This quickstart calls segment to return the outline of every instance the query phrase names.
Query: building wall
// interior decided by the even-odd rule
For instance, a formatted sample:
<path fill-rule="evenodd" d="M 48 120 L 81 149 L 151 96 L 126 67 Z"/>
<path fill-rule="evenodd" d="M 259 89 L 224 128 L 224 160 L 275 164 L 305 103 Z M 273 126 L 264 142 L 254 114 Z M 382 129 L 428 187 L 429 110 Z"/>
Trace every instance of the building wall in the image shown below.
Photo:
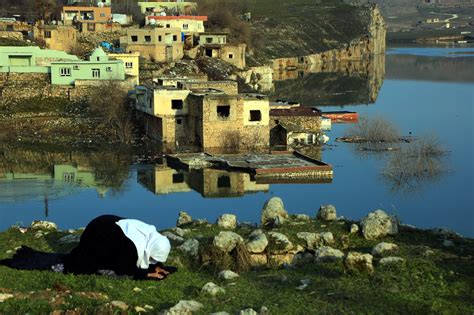
<path fill-rule="evenodd" d="M 51 83 L 57 85 L 73 85 L 76 80 L 91 80 L 95 81 L 114 80 L 125 80 L 125 71 L 123 61 L 105 61 L 103 62 L 71 62 L 51 63 Z M 69 69 L 70 76 L 61 76 L 61 69 Z M 100 76 L 96 77 L 92 74 L 94 69 L 98 69 L 100 72 Z"/>
<path fill-rule="evenodd" d="M 227 44 L 222 46 L 220 59 L 234 65 L 235 66 L 240 69 L 242 69 L 246 67 L 246 57 L 245 59 L 246 44 L 231 45 Z"/>
<path fill-rule="evenodd" d="M 205 81 L 187 82 L 183 82 L 183 87 L 184 87 L 191 90 L 196 89 L 216 89 L 224 92 L 225 94 L 230 95 L 237 95 L 238 93 L 238 84 L 236 81 L 232 81 L 228 80 L 229 81 Z"/>
<path fill-rule="evenodd" d="M 123 61 L 125 69 L 125 74 L 131 76 L 136 77 L 136 83 L 138 86 L 139 82 L 139 59 L 140 55 L 139 53 L 121 54 L 113 54 L 111 53 L 107 55 L 110 57 L 110 58 Z"/>
<path fill-rule="evenodd" d="M 197 19 L 198 17 L 191 16 L 188 18 L 184 17 L 156 16 L 146 16 L 146 25 L 155 25 L 164 28 L 178 29 L 182 32 L 188 34 L 202 33 L 205 31 L 204 24 L 204 19 Z"/>
<path fill-rule="evenodd" d="M 101 22 L 91 21 L 82 21 L 79 26 L 82 33 L 93 33 L 114 32 L 119 31 L 123 28 L 122 27 L 119 23 Z"/>
<path fill-rule="evenodd" d="M 48 48 L 57 50 L 68 51 L 72 50 L 76 44 L 77 38 L 77 31 L 74 27 L 70 26 L 49 26 L 45 27 L 39 26 L 35 26 L 33 32 L 34 39 L 37 40 L 43 41 Z"/>
<path fill-rule="evenodd" d="M 226 35 L 216 34 L 201 34 L 199 37 L 199 44 L 203 45 L 204 44 L 226 44 L 227 42 L 227 37 Z"/>
<path fill-rule="evenodd" d="M 152 105 L 152 111 L 153 115 L 158 116 L 165 116 L 172 115 L 170 116 L 183 115 L 188 114 L 188 108 L 187 104 L 186 99 L 190 92 L 189 90 L 181 90 L 155 89 L 153 94 Z M 172 109 L 172 100 L 178 100 L 182 102 L 182 109 Z"/>
<path fill-rule="evenodd" d="M 181 2 L 175 1 L 177 2 L 137 2 L 140 9 L 143 14 L 154 12 L 159 12 L 163 9 L 173 9 L 177 11 L 177 13 L 184 14 L 190 14 L 197 9 L 197 2 Z"/>
<path fill-rule="evenodd" d="M 272 115 L 270 118 L 269 125 L 271 129 L 279 123 L 283 124 L 288 124 L 297 125 L 306 130 L 315 131 L 320 131 L 321 127 L 321 116 L 276 116 Z"/>
<path fill-rule="evenodd" d="M 64 24 L 69 25 L 73 23 L 74 16 L 86 12 L 91 12 L 93 15 L 93 20 L 89 21 L 100 22 L 108 22 L 111 18 L 112 14 L 111 11 L 111 7 L 94 7 L 72 6 L 64 6 L 62 12 L 62 17 Z M 82 15 L 77 20 L 83 20 Z"/>

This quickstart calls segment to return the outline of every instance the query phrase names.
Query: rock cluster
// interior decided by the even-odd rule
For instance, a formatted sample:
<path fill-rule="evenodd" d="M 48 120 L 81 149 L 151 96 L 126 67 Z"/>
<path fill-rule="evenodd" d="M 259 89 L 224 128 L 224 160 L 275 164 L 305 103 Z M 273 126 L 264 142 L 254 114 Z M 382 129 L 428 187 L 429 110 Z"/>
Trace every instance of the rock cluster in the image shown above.
<path fill-rule="evenodd" d="M 271 224 L 279 225 L 284 223 L 284 221 L 288 218 L 288 214 L 284 207 L 283 201 L 278 197 L 273 197 L 267 201 L 264 205 L 261 216 L 261 224 L 265 226 Z"/>
<path fill-rule="evenodd" d="M 375 239 L 389 235 L 394 235 L 398 233 L 398 220 L 394 217 L 387 214 L 382 210 L 377 210 L 370 213 L 360 222 L 362 229 L 362 233 L 365 238 L 369 240 L 375 240 Z"/>

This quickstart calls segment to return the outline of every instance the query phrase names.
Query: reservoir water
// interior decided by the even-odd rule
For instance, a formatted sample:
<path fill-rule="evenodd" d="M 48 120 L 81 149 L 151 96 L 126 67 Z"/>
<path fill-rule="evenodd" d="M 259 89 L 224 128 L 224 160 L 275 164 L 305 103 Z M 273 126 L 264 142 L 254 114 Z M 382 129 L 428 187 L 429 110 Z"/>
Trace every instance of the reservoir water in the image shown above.
<path fill-rule="evenodd" d="M 248 184 L 248 179 L 243 176 L 234 179 L 247 184 L 234 189 L 228 187 L 225 193 L 217 193 L 206 188 L 208 173 L 193 174 L 194 182 L 188 182 L 172 169 L 161 169 L 150 165 L 114 166 L 113 159 L 109 154 L 97 155 L 88 166 L 49 163 L 51 153 L 0 152 L 0 165 L 7 165 L 5 174 L 0 174 L 0 231 L 14 224 L 28 225 L 34 220 L 47 220 L 56 222 L 61 229 L 84 227 L 93 217 L 107 213 L 138 219 L 154 224 L 161 229 L 174 226 L 179 211 L 184 210 L 195 218 L 205 218 L 213 222 L 221 213 L 235 213 L 240 221 L 258 222 L 263 203 L 272 196 L 281 196 L 289 213 L 304 213 L 314 216 L 320 205 L 330 203 L 336 206 L 339 215 L 356 220 L 376 209 L 383 209 L 398 216 L 402 222 L 424 228 L 445 227 L 474 238 L 474 112 L 474 47 L 440 48 L 396 47 L 388 51 L 385 60 L 385 68 L 374 91 L 373 81 L 366 84 L 350 78 L 341 78 L 343 84 L 335 85 L 328 79 L 326 88 L 321 88 L 321 76 L 310 74 L 293 82 L 275 83 L 276 94 L 285 95 L 285 83 L 293 84 L 291 98 L 306 105 L 325 105 L 324 110 L 348 110 L 358 112 L 361 116 L 385 118 L 398 127 L 403 134 L 416 136 L 434 135 L 449 153 L 440 162 L 442 171 L 438 176 L 417 181 L 406 187 L 399 187 L 382 176 L 381 172 L 391 153 L 363 154 L 352 144 L 334 142 L 351 125 L 335 124 L 327 134 L 331 139 L 322 151 L 322 160 L 333 165 L 334 177 L 331 183 L 303 184 Z M 18 159 L 32 161 L 30 166 L 14 162 L 20 154 L 31 154 L 28 159 Z M 330 103 L 325 96 L 330 94 L 348 96 L 334 98 Z"/>

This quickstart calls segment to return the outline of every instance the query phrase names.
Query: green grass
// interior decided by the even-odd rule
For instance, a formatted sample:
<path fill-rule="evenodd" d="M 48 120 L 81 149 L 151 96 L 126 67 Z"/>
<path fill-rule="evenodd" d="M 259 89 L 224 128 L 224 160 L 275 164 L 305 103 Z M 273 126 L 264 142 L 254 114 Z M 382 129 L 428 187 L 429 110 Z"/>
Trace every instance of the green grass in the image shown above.
<path fill-rule="evenodd" d="M 373 274 L 345 272 L 342 263 L 310 264 L 293 269 L 269 268 L 251 271 L 232 281 L 218 280 L 215 269 L 190 262 L 176 250 L 171 251 L 170 262 L 179 266 L 180 270 L 163 281 L 138 281 L 108 278 L 103 276 L 78 276 L 57 274 L 51 272 L 21 271 L 0 267 L 0 292 L 12 293 L 16 296 L 0 304 L 0 314 L 24 313 L 42 314 L 57 310 L 77 310 L 81 313 L 121 313 L 110 305 L 110 301 L 119 300 L 129 305 L 129 312 L 133 313 L 136 306 L 152 306 L 151 314 L 175 305 L 180 299 L 193 299 L 204 304 L 203 314 L 220 311 L 235 313 L 242 309 L 251 307 L 258 311 L 263 306 L 268 307 L 271 314 L 358 313 L 423 313 L 470 314 L 474 312 L 474 265 L 472 259 L 474 252 L 474 241 L 469 239 L 455 239 L 456 246 L 449 248 L 442 247 L 439 237 L 428 232 L 418 230 L 404 229 L 398 235 L 384 238 L 383 241 L 394 242 L 401 247 L 395 255 L 407 259 L 406 263 L 388 267 L 379 266 L 374 259 L 375 270 Z M 24 243 L 39 250 L 68 252 L 73 245 L 60 245 L 56 240 L 67 232 L 52 232 L 40 238 L 35 237 L 36 231 L 30 230 L 24 234 L 13 228 L 0 234 L 0 259 L 12 255 L 5 253 Z M 333 247 L 342 248 L 340 237 L 346 235 L 351 222 L 329 223 L 313 220 L 303 224 L 289 224 L 274 230 L 286 234 L 292 242 L 300 243 L 295 234 L 301 231 L 317 232 L 330 231 L 335 235 L 336 243 Z M 373 246 L 382 240 L 368 241 L 358 235 L 350 235 L 343 252 L 353 251 L 370 252 Z M 189 226 L 191 232 L 187 237 L 202 236 L 201 244 L 208 243 L 220 231 L 219 227 L 204 225 Z M 200 294 L 201 287 L 209 280 L 225 288 L 226 293 L 215 297 Z M 302 279 L 311 279 L 309 286 L 301 291 L 295 289 Z M 249 235 L 249 228 L 235 231 L 243 236 Z M 424 252 L 429 248 L 435 253 L 425 258 Z M 139 293 L 133 290 L 140 287 Z"/>

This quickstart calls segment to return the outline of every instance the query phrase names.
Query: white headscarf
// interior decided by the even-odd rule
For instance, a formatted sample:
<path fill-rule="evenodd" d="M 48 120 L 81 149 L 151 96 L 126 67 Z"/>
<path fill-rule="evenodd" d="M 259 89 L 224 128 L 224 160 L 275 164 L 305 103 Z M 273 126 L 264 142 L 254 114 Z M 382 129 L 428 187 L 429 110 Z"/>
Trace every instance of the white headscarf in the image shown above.
<path fill-rule="evenodd" d="M 157 232 L 155 226 L 147 224 L 139 220 L 127 219 L 123 219 L 115 223 L 120 226 L 126 237 L 130 239 L 135 245 L 138 254 L 137 267 L 144 269 L 148 269 L 149 265 L 158 262 L 165 262 L 171 249 L 170 241 L 164 236 Z"/>

